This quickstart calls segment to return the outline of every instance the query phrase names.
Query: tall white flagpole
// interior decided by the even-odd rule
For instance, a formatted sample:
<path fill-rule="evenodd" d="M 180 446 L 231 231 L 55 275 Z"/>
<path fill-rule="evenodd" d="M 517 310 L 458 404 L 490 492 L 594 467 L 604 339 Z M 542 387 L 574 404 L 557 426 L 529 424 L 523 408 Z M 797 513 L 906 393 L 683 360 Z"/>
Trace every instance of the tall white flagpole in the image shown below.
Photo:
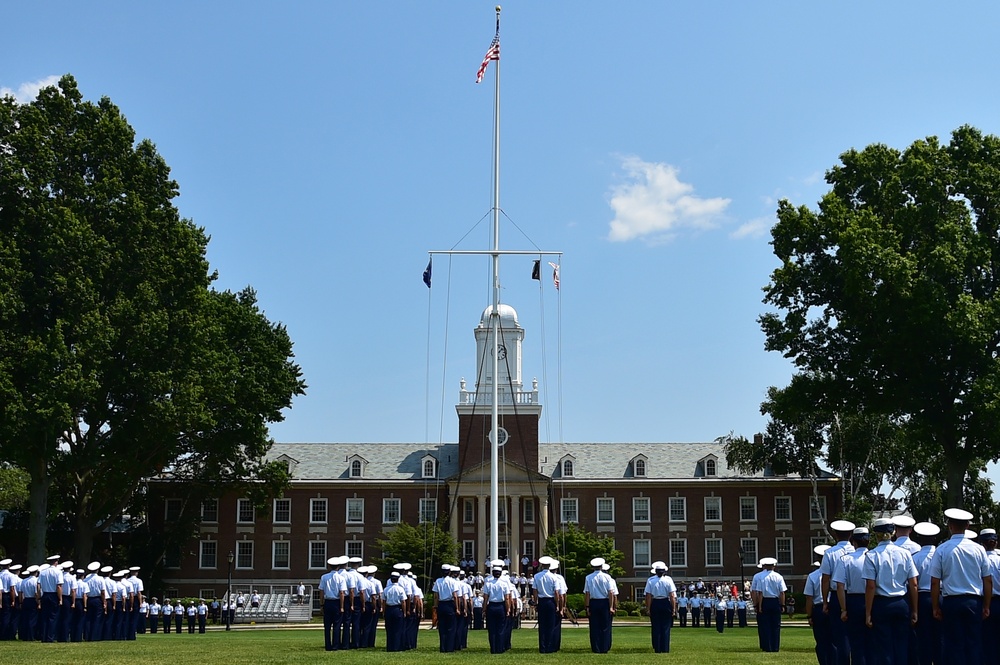
<path fill-rule="evenodd" d="M 492 404 L 491 411 L 492 421 L 490 438 L 491 460 L 490 487 L 491 494 L 490 519 L 490 556 L 499 559 L 499 478 L 499 375 L 500 292 L 499 273 L 499 213 L 500 209 L 499 196 L 500 150 L 499 138 L 500 122 L 500 61 L 498 56 L 496 60 L 495 79 L 493 144 L 493 196 L 492 219 L 493 228 L 492 269 L 493 292 L 492 297 L 492 320 L 493 350 Z M 496 39 L 499 38 L 500 15 L 501 7 L 496 5 Z"/>

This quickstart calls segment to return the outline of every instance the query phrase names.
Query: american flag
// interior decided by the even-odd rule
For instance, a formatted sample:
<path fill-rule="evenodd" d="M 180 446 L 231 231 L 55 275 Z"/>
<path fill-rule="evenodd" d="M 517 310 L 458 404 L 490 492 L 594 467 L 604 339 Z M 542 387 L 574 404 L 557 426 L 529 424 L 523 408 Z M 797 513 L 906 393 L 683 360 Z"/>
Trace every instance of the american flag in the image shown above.
<path fill-rule="evenodd" d="M 558 265 L 549 261 L 549 265 L 553 268 L 553 282 L 556 289 L 559 290 L 560 283 L 560 279 L 559 272 L 560 272 L 559 265 Z"/>
<path fill-rule="evenodd" d="M 500 51 L 499 32 L 497 32 L 478 70 L 477 74 L 476 83 L 479 84 L 483 79 L 487 69 L 489 61 L 494 60 L 499 61 L 500 57 Z"/>

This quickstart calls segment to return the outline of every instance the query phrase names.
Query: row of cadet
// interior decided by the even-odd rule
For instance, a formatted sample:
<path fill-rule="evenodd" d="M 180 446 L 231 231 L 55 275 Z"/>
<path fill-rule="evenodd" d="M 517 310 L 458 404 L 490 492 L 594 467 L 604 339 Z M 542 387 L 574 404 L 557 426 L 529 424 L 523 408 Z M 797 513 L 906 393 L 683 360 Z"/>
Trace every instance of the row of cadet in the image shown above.
<path fill-rule="evenodd" d="M 942 542 L 942 528 L 930 522 L 917 523 L 909 516 L 876 519 L 871 530 L 841 519 L 829 525 L 837 544 L 814 549 L 820 558 L 805 585 L 806 610 L 815 640 L 815 652 L 819 665 L 865 665 L 870 662 L 888 665 L 934 665 L 944 663 L 997 663 L 1000 659 L 1000 557 L 995 529 L 986 528 L 977 533 L 969 529 L 973 516 L 969 511 L 953 508 L 945 511 L 948 538 Z M 873 535 L 878 544 L 871 548 Z"/>
<path fill-rule="evenodd" d="M 96 561 L 89 564 L 87 570 L 75 569 L 72 561 L 61 562 L 61 555 L 52 555 L 45 564 L 25 567 L 8 559 L 0 560 L 0 640 L 15 640 L 50 642 L 69 642 L 113 640 L 133 640 L 143 624 L 144 585 L 138 576 L 139 566 L 117 571 Z"/>

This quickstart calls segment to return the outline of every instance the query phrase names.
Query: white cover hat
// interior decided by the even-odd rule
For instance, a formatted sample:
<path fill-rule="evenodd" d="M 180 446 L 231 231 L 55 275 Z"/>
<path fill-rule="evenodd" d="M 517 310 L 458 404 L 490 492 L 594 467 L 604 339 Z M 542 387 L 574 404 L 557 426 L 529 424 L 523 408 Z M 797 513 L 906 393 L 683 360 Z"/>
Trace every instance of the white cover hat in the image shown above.
<path fill-rule="evenodd" d="M 853 531 L 856 527 L 855 523 L 845 520 L 836 520 L 830 524 L 830 529 L 834 531 L 842 532 Z"/>
<path fill-rule="evenodd" d="M 605 564 L 605 560 L 601 557 L 594 557 L 590 562 L 591 567 L 600 567 Z"/>
<path fill-rule="evenodd" d="M 941 527 L 931 522 L 921 522 L 914 525 L 913 530 L 916 533 L 921 536 L 933 537 L 941 533 Z"/>
<path fill-rule="evenodd" d="M 904 528 L 911 528 L 915 525 L 915 521 L 912 517 L 905 515 L 895 515 L 891 520 L 893 524 L 897 527 Z"/>
<path fill-rule="evenodd" d="M 971 521 L 973 517 L 972 513 L 958 508 L 950 508 L 945 511 L 945 517 L 951 520 L 962 521 Z"/>

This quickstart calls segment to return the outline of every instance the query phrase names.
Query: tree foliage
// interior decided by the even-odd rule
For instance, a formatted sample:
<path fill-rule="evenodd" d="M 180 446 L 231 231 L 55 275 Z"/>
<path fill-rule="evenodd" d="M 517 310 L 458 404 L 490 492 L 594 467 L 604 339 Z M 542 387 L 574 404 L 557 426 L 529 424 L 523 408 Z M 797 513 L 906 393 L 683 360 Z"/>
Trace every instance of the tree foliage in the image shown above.
<path fill-rule="evenodd" d="M 459 557 L 459 545 L 449 532 L 432 522 L 424 522 L 417 525 L 399 523 L 390 531 L 383 533 L 383 537 L 376 540 L 376 545 L 383 553 L 382 557 L 373 558 L 374 563 L 385 573 L 390 573 L 395 563 L 408 562 L 413 566 L 412 570 L 416 576 L 422 589 L 428 589 L 435 578 L 439 576 L 440 566 L 445 563 L 456 564 Z"/>
<path fill-rule="evenodd" d="M 94 104 L 84 100 L 73 78 L 65 75 L 56 87 L 44 88 L 33 103 L 21 105 L 6 97 L 0 104 L 0 256 L 0 327 L 5 333 L 0 341 L 0 451 L 31 476 L 29 557 L 40 559 L 43 550 L 48 490 L 53 483 L 74 523 L 77 559 L 88 559 L 93 535 L 136 505 L 146 477 L 164 473 L 213 486 L 218 493 L 229 483 L 268 472 L 260 460 L 270 446 L 266 424 L 280 420 L 282 411 L 304 388 L 286 329 L 266 321 L 250 289 L 238 294 L 214 292 L 206 256 L 207 237 L 203 229 L 180 217 L 172 201 L 179 192 L 166 164 L 149 140 L 135 141 L 134 130 L 107 97 Z"/>
<path fill-rule="evenodd" d="M 830 413 L 864 413 L 898 426 L 909 451 L 943 471 L 947 503 L 961 506 L 971 469 L 1000 457 L 1000 201 L 1000 139 L 967 126 L 957 129 L 946 146 L 933 137 L 918 141 L 902 152 L 879 144 L 841 154 L 841 162 L 826 174 L 831 188 L 815 211 L 781 201 L 772 234 L 774 253 L 781 262 L 765 289 L 764 302 L 778 309 L 760 317 L 767 349 L 781 352 L 818 385 L 816 409 Z"/>
<path fill-rule="evenodd" d="M 620 565 L 625 553 L 616 549 L 613 537 L 595 534 L 571 523 L 552 534 L 545 543 L 544 554 L 560 560 L 560 572 L 565 578 L 571 593 L 582 592 L 586 576 L 592 572 L 590 561 L 596 557 L 604 558 L 610 567 L 609 574 L 617 578 L 625 575 L 625 571 Z"/>
<path fill-rule="evenodd" d="M 8 510 L 22 506 L 27 502 L 29 494 L 28 489 L 30 476 L 21 469 L 14 467 L 0 466 L 0 510 Z"/>

